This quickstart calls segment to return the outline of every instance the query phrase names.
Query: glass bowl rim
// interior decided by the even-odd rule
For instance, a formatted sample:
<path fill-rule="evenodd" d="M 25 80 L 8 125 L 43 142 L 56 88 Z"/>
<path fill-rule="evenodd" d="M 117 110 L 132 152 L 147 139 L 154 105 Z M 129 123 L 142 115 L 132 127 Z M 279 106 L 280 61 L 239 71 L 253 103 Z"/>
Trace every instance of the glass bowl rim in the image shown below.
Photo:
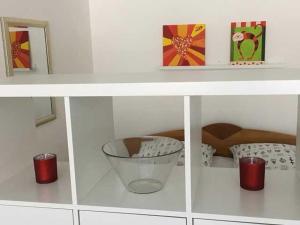
<path fill-rule="evenodd" d="M 162 136 L 138 136 L 136 137 L 128 137 L 131 138 L 167 138 L 178 141 L 181 145 L 181 146 L 178 151 L 177 149 L 176 151 L 165 154 L 154 156 L 133 157 L 119 156 L 110 154 L 105 151 L 104 148 L 107 144 L 113 142 L 113 141 L 109 141 L 102 145 L 101 149 L 103 153 L 107 156 L 108 156 L 116 158 L 129 159 L 135 160 L 133 159 L 148 159 L 162 157 L 175 154 L 178 153 L 184 149 L 184 144 L 180 141 L 174 138 Z M 124 140 L 126 138 L 123 138 L 119 139 L 114 139 L 114 141 L 115 141 Z"/>

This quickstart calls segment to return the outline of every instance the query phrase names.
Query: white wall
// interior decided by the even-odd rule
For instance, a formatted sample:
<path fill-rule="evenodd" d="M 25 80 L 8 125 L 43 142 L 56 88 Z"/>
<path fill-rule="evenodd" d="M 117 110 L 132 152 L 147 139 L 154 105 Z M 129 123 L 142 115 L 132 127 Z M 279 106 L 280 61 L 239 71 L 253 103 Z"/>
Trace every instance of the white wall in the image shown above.
<path fill-rule="evenodd" d="M 49 1 L 29 0 L 25 1 L 13 0 L 1 0 L 0 16 L 45 20 L 49 22 L 50 36 L 50 46 L 52 58 L 53 70 L 54 73 L 88 73 L 93 71 L 92 62 L 90 27 L 89 8 L 87 0 L 55 0 Z M 51 122 L 37 128 L 36 136 L 41 147 L 41 151 L 62 152 L 58 157 L 62 160 L 67 160 L 67 147 L 65 123 L 64 108 L 62 98 L 56 100 L 57 108 L 57 119 Z M 0 77 L 5 80 L 4 72 L 3 61 L 0 65 Z M 0 46 L 0 58 L 3 58 L 2 46 Z M 31 121 L 34 123 L 34 116 Z"/>
<path fill-rule="evenodd" d="M 207 25 L 206 54 L 207 64 L 225 64 L 229 62 L 230 22 L 234 21 L 267 20 L 266 55 L 266 61 L 276 63 L 285 63 L 290 66 L 299 66 L 300 38 L 300 31 L 294 26 L 300 19 L 299 9 L 300 4 L 299 0 L 254 0 L 250 1 L 230 0 L 172 0 L 156 1 L 134 0 L 129 1 L 121 0 L 90 0 L 91 25 L 94 63 L 94 72 L 98 73 L 105 72 L 159 72 L 159 68 L 162 63 L 162 24 L 195 23 L 202 22 Z M 296 128 L 296 113 L 297 101 L 295 96 L 277 98 L 278 97 L 215 97 L 203 98 L 203 123 L 218 122 L 232 122 L 247 127 L 282 131 L 295 134 Z M 117 134 L 134 133 L 137 126 L 132 126 L 132 122 L 139 114 L 132 112 L 126 114 L 127 99 L 116 100 L 114 104 L 117 109 L 115 113 L 115 121 L 123 121 L 118 126 Z M 162 111 L 166 110 L 168 106 L 162 102 L 152 102 L 150 107 L 145 107 L 139 99 L 134 104 L 140 104 L 140 112 L 150 115 L 154 111 L 148 108 L 162 107 Z M 174 113 L 174 117 L 181 117 L 181 103 L 175 101 L 173 106 L 179 110 Z M 153 127 L 153 121 L 149 119 L 139 123 L 143 127 Z M 156 129 L 166 129 L 165 124 L 158 123 Z M 182 126 L 181 122 L 174 120 L 174 127 Z"/>
<path fill-rule="evenodd" d="M 33 106 L 30 98 L 0 98 L 0 124 L 1 122 L 0 131 L 1 154 L 0 161 L 0 182 L 32 163 L 33 156 L 39 153 L 37 145 L 33 141 L 36 136 L 36 132 L 34 124 L 30 120 L 33 116 L 33 107 L 28 107 L 28 105 Z M 16 124 L 15 126 L 12 124 Z"/>
<path fill-rule="evenodd" d="M 182 129 L 184 125 L 183 102 L 183 97 L 129 97 L 118 97 L 114 99 L 114 114 L 115 136 L 118 138 L 125 137 L 129 137 L 141 135 L 147 135 L 165 130 Z"/>
<path fill-rule="evenodd" d="M 0 15 L 10 17 L 27 18 L 45 20 L 49 22 L 50 34 L 50 40 L 53 69 L 53 73 L 81 73 L 92 72 L 91 47 L 89 8 L 86 0 L 57 0 L 47 1 L 29 0 L 25 1 L 13 0 L 1 0 Z"/>
<path fill-rule="evenodd" d="M 204 125 L 217 122 L 227 122 L 236 124 L 245 128 L 262 129 L 287 133 L 292 134 L 296 134 L 297 120 L 297 103 L 298 99 L 297 96 L 245 96 L 227 96 L 217 97 L 213 96 L 203 98 L 202 105 L 203 103 L 202 111 L 203 117 L 202 121 Z"/>

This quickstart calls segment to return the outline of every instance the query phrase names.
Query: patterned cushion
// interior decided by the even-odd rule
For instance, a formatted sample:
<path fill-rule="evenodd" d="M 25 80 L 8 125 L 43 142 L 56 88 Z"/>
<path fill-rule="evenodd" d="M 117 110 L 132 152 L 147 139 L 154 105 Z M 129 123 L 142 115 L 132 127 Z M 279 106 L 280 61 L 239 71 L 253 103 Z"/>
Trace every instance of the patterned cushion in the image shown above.
<path fill-rule="evenodd" d="M 166 137 L 162 137 L 154 141 L 143 141 L 141 144 L 139 153 L 134 155 L 133 157 L 150 157 L 168 154 L 175 148 L 175 149 L 179 149 L 180 146 L 181 148 L 181 143 L 178 141 L 174 139 Z"/>
<path fill-rule="evenodd" d="M 266 169 L 277 169 L 286 170 L 295 168 L 295 160 L 296 146 L 294 145 L 283 144 L 269 143 L 255 143 L 253 144 L 243 144 L 231 146 L 230 149 L 233 154 L 235 167 L 239 167 L 239 158 L 246 157 L 258 157 L 263 158 L 266 162 Z"/>
<path fill-rule="evenodd" d="M 213 155 L 216 151 L 212 146 L 206 144 L 202 144 L 201 147 L 201 165 L 203 166 L 210 167 L 212 163 Z M 182 150 L 181 155 L 180 153 L 177 165 L 179 166 L 183 166 L 185 161 L 184 150 Z"/>
<path fill-rule="evenodd" d="M 212 163 L 214 153 L 216 152 L 216 148 L 215 150 L 211 145 L 203 144 L 201 145 L 202 159 L 202 165 L 205 166 L 206 166 L 210 167 Z"/>
<path fill-rule="evenodd" d="M 159 156 L 169 154 L 175 149 L 180 149 L 183 145 L 178 141 L 174 139 L 166 137 L 162 137 L 153 141 L 142 141 L 140 145 L 139 153 L 131 155 L 132 158 L 138 157 L 137 158 L 149 157 L 153 157 L 152 159 L 148 159 L 143 163 L 158 164 L 167 164 L 171 162 L 173 160 L 169 157 L 156 157 Z M 183 151 L 182 149 L 181 152 Z"/>

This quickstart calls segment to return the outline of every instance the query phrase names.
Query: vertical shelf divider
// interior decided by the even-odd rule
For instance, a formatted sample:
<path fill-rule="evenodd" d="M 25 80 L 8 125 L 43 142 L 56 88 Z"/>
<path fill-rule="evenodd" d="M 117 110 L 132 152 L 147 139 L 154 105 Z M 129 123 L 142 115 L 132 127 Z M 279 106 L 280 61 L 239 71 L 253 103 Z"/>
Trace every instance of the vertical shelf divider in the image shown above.
<path fill-rule="evenodd" d="M 191 132 L 190 125 L 191 120 L 190 119 L 190 96 L 184 96 L 184 128 L 185 158 L 185 191 L 186 203 L 186 207 L 187 225 L 193 225 L 192 212 L 192 194 L 191 189 L 192 191 L 191 182 L 191 150 L 191 146 L 190 142 L 191 140 L 190 136 Z"/>
<path fill-rule="evenodd" d="M 68 154 L 69 158 L 70 176 L 71 183 L 72 201 L 72 205 L 75 206 L 73 210 L 73 225 L 79 225 L 79 212 L 77 208 L 78 201 L 77 200 L 76 178 L 75 171 L 75 161 L 74 156 L 73 139 L 72 130 L 71 115 L 70 102 L 70 98 L 68 97 L 64 97 L 65 114 L 66 120 L 67 139 L 68 145 Z"/>
<path fill-rule="evenodd" d="M 80 221 L 79 210 L 77 209 L 73 209 L 73 225 L 80 225 Z"/>
<path fill-rule="evenodd" d="M 64 97 L 65 114 L 66 120 L 67 139 L 68 145 L 69 164 L 70 168 L 71 189 L 72 193 L 72 201 L 73 205 L 77 205 L 78 204 L 77 195 L 76 184 L 75 165 L 74 153 L 73 142 L 72 127 L 71 118 L 70 99 L 69 97 Z"/>
<path fill-rule="evenodd" d="M 202 113 L 201 109 L 202 105 L 201 96 L 191 96 L 190 99 L 190 142 L 191 176 L 191 180 L 192 178 L 191 185 L 191 190 L 192 206 L 194 205 L 193 201 L 195 201 L 195 197 L 197 193 L 197 189 L 199 182 L 199 175 L 201 168 L 202 163 L 201 160 L 201 156 L 202 134 L 202 122 L 201 113 Z"/>
<path fill-rule="evenodd" d="M 95 198 L 89 198 L 89 194 L 96 188 L 99 182 L 111 169 L 111 167 L 101 150 L 101 146 L 114 138 L 114 129 L 113 112 L 112 97 L 71 97 L 68 102 L 70 111 L 68 120 L 71 125 L 72 135 L 74 170 L 74 178 L 76 175 L 76 184 L 77 202 L 78 205 L 82 204 L 86 205 L 95 204 L 99 204 L 99 202 L 93 202 Z"/>
<path fill-rule="evenodd" d="M 299 109 L 300 105 L 300 95 L 298 95 L 298 99 L 297 114 L 297 123 L 296 140 L 296 170 L 297 178 L 300 179 L 300 163 L 297 162 L 300 161 L 300 107 Z"/>
<path fill-rule="evenodd" d="M 193 223 L 192 213 L 193 201 L 195 198 L 197 190 L 197 186 L 199 181 L 199 173 L 201 165 L 201 152 L 200 150 L 202 142 L 202 135 L 201 112 L 201 96 L 184 96 L 184 120 L 185 142 L 185 163 L 186 195 L 187 225 L 192 225 Z"/>

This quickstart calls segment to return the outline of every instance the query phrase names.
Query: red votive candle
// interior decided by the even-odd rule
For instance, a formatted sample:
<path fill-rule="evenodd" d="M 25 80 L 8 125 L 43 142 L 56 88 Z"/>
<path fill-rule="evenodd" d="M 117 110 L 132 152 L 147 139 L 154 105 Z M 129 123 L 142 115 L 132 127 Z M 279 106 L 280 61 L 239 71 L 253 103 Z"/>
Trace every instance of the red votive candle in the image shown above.
<path fill-rule="evenodd" d="M 57 158 L 55 154 L 49 153 L 45 153 L 47 154 L 41 154 L 37 155 L 33 158 L 34 164 L 35 173 L 36 177 L 36 182 L 42 184 L 50 183 L 56 181 L 57 179 Z"/>
<path fill-rule="evenodd" d="M 240 176 L 240 186 L 245 189 L 254 191 L 263 189 L 264 188 L 265 170 L 265 160 L 257 157 L 244 157 L 239 160 Z"/>

